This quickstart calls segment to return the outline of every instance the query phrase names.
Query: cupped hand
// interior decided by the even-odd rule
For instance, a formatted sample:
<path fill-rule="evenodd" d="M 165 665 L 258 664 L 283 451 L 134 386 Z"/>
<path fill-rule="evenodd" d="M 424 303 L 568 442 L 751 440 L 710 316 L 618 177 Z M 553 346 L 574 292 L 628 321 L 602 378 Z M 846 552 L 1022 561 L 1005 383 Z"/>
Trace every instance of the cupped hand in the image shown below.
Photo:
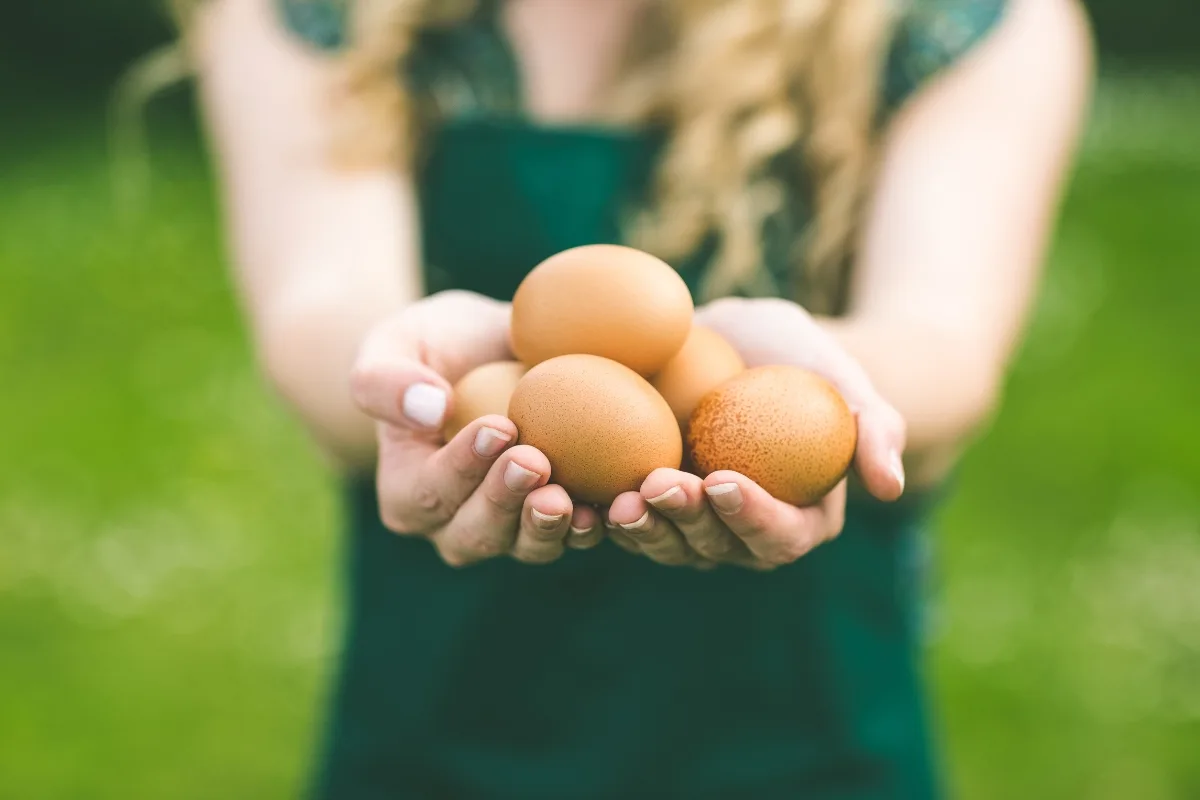
<path fill-rule="evenodd" d="M 845 520 L 846 479 L 816 504 L 801 509 L 776 499 L 743 474 L 721 470 L 703 478 L 675 469 L 658 469 L 647 478 L 638 492 L 628 492 L 615 499 L 607 514 L 610 536 L 618 545 L 664 564 L 708 567 L 721 562 L 757 569 L 771 569 L 792 562 L 839 534 Z M 858 442 L 853 466 L 866 489 L 881 500 L 896 500 L 904 490 L 902 456 L 906 429 L 901 415 L 880 396 L 859 364 L 798 305 L 778 299 L 755 300 L 730 298 L 697 309 L 697 323 L 715 330 L 735 347 L 749 367 L 785 364 L 803 367 L 826 377 L 841 393 L 857 420 Z"/>
<path fill-rule="evenodd" d="M 453 400 L 452 383 L 476 366 L 513 357 L 508 350 L 509 306 L 475 294 L 446 291 L 411 305 L 380 323 L 365 340 L 351 377 L 351 391 L 358 406 L 376 421 L 379 450 L 376 478 L 381 519 L 395 533 L 427 537 L 447 564 L 461 566 L 507 554 L 526 563 L 547 564 L 562 555 L 565 546 L 590 547 L 602 537 L 594 509 L 574 506 L 563 488 L 549 483 L 550 465 L 545 455 L 535 448 L 517 444 L 517 430 L 511 421 L 495 414 L 473 421 L 448 442 L 443 443 L 442 426 Z"/>

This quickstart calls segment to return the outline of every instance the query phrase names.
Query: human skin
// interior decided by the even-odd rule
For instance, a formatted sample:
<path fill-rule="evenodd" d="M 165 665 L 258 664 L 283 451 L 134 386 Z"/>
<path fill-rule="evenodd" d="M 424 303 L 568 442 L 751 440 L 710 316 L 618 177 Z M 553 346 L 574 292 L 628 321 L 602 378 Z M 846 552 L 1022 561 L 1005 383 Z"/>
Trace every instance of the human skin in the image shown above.
<path fill-rule="evenodd" d="M 815 507 L 800 509 L 781 504 L 741 475 L 717 472 L 704 478 L 662 469 L 606 509 L 576 508 L 551 478 L 544 453 L 518 445 L 511 420 L 479 419 L 443 446 L 434 417 L 447 411 L 450 383 L 476 364 L 507 357 L 508 306 L 466 292 L 424 298 L 412 177 L 396 169 L 341 171 L 327 156 L 336 122 L 325 103 L 334 69 L 278 27 L 267 0 L 209 0 L 192 29 L 203 106 L 221 183 L 235 275 L 263 371 L 339 465 L 376 471 L 383 519 L 395 531 L 428 537 L 448 563 L 459 565 L 506 554 L 535 564 L 553 560 L 567 547 L 591 547 L 606 536 L 661 563 L 707 566 L 721 560 L 763 569 L 791 561 L 840 532 L 845 504 L 844 483 Z M 813 318 L 797 305 L 782 300 L 722 301 L 697 311 L 701 319 L 731 341 L 749 363 L 802 363 L 831 377 L 858 413 L 860 445 L 855 467 L 868 491 L 887 501 L 910 489 L 940 481 L 993 410 L 1030 306 L 1090 89 L 1093 57 L 1085 15 L 1076 0 L 1015 0 L 988 40 L 916 93 L 888 126 L 877 183 L 866 212 L 848 313 L 836 319 Z M 521 61 L 531 115 L 550 124 L 587 120 L 615 67 L 614 55 L 636 17 L 637 1 L 509 0 L 505 21 Z"/>

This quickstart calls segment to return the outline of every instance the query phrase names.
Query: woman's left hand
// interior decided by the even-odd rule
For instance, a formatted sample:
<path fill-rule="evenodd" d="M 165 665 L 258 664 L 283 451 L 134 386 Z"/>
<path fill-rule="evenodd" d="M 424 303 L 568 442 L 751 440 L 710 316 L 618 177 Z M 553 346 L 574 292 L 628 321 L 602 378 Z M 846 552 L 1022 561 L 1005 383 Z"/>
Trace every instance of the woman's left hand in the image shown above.
<path fill-rule="evenodd" d="M 722 562 L 757 569 L 770 569 L 793 562 L 822 543 L 838 536 L 845 521 L 846 480 L 815 505 L 801 508 L 776 500 L 750 479 L 734 471 L 717 471 L 704 478 L 674 469 L 658 469 L 647 478 L 639 492 L 628 492 L 616 498 L 607 515 L 611 537 L 621 546 L 663 564 L 707 567 Z M 800 366 L 824 376 L 838 389 L 855 415 L 859 432 L 854 467 L 867 490 L 883 501 L 896 500 L 904 490 L 902 458 L 906 427 L 900 414 L 880 396 L 859 364 L 801 307 L 785 300 L 728 298 L 698 309 L 696 322 L 721 334 L 740 352 L 748 367 L 781 364 Z"/>

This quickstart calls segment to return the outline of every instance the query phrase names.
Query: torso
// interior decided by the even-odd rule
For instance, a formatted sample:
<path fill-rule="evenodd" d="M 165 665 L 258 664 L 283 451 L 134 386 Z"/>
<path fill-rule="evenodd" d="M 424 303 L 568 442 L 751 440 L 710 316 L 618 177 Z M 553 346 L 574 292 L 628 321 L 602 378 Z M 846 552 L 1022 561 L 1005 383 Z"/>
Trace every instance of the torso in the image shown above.
<path fill-rule="evenodd" d="M 646 11 L 647 0 L 613 0 L 598 3 L 591 0 L 509 0 L 500 13 L 500 27 L 513 52 L 523 96 L 522 111 L 527 118 L 541 125 L 595 124 L 603 118 L 605 101 L 622 67 L 622 55 L 626 50 L 635 26 Z"/>
<path fill-rule="evenodd" d="M 538 568 L 500 560 L 458 572 L 443 566 L 427 543 L 393 536 L 379 523 L 372 481 L 362 477 L 347 484 L 349 613 L 344 657 L 317 791 L 324 798 L 660 798 L 752 797 L 925 798 L 937 795 L 918 669 L 923 524 L 935 498 L 925 494 L 888 507 L 858 496 L 850 503 L 843 535 L 790 567 L 766 575 L 727 568 L 708 573 L 661 567 L 608 545 Z M 427 85 L 448 111 L 418 172 L 429 289 L 460 287 L 507 299 L 530 267 L 560 249 L 589 242 L 620 241 L 623 210 L 644 197 L 662 141 L 658 132 L 608 129 L 590 122 L 611 70 L 600 57 L 563 84 L 528 79 L 559 59 L 552 51 L 509 50 L 485 21 L 456 37 L 431 37 L 427 60 L 412 72 L 419 83 L 446 69 L 493 77 L 507 61 L 513 78 L 494 78 L 481 92 L 459 91 L 469 80 Z M 524 26 L 563 23 L 520 17 L 557 0 L 517 0 L 504 26 L 519 44 Z M 708 254 L 700 252 L 679 270 L 694 288 Z M 578 103 L 563 86 L 593 87 Z M 795 204 L 790 224 L 803 224 L 803 205 Z M 518 112 L 526 104 L 539 119 L 533 123 Z"/>

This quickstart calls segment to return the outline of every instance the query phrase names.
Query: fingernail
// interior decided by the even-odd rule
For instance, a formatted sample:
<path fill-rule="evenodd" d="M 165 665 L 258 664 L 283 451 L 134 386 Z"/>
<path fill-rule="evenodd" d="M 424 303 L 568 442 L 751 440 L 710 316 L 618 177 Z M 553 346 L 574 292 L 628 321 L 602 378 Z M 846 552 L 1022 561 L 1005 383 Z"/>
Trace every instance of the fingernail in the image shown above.
<path fill-rule="evenodd" d="M 563 514 L 552 515 L 548 515 L 531 508 L 531 516 L 536 526 L 541 529 L 546 530 L 553 530 L 563 518 Z"/>
<path fill-rule="evenodd" d="M 903 492 L 905 485 L 905 474 L 902 460 L 898 451 L 893 450 L 890 457 L 890 472 Z"/>
<path fill-rule="evenodd" d="M 659 495 L 646 501 L 658 509 L 668 511 L 673 511 L 681 509 L 686 505 L 687 499 L 681 490 L 680 486 L 676 485 Z"/>
<path fill-rule="evenodd" d="M 572 535 L 579 536 L 581 537 L 587 535 L 591 532 L 592 528 L 582 528 L 571 525 L 569 528 Z"/>
<path fill-rule="evenodd" d="M 743 501 L 740 489 L 737 483 L 725 483 L 707 487 L 706 491 L 713 505 L 722 513 L 735 513 L 742 507 Z"/>
<path fill-rule="evenodd" d="M 482 457 L 487 458 L 497 455 L 511 440 L 511 436 L 493 428 L 482 426 L 476 435 L 473 446 L 476 453 Z"/>
<path fill-rule="evenodd" d="M 646 511 L 639 519 L 631 523 L 621 523 L 620 527 L 627 531 L 640 533 L 648 530 L 652 525 L 652 520 L 650 512 Z"/>
<path fill-rule="evenodd" d="M 510 462 L 506 468 L 504 476 L 504 482 L 511 491 L 519 493 L 530 491 L 536 485 L 539 479 L 539 475 L 522 467 L 514 462 Z"/>
<path fill-rule="evenodd" d="M 433 429 L 439 428 L 442 424 L 447 404 L 446 392 L 438 387 L 425 383 L 417 383 L 409 387 L 403 395 L 402 412 L 409 420 L 422 427 Z"/>

